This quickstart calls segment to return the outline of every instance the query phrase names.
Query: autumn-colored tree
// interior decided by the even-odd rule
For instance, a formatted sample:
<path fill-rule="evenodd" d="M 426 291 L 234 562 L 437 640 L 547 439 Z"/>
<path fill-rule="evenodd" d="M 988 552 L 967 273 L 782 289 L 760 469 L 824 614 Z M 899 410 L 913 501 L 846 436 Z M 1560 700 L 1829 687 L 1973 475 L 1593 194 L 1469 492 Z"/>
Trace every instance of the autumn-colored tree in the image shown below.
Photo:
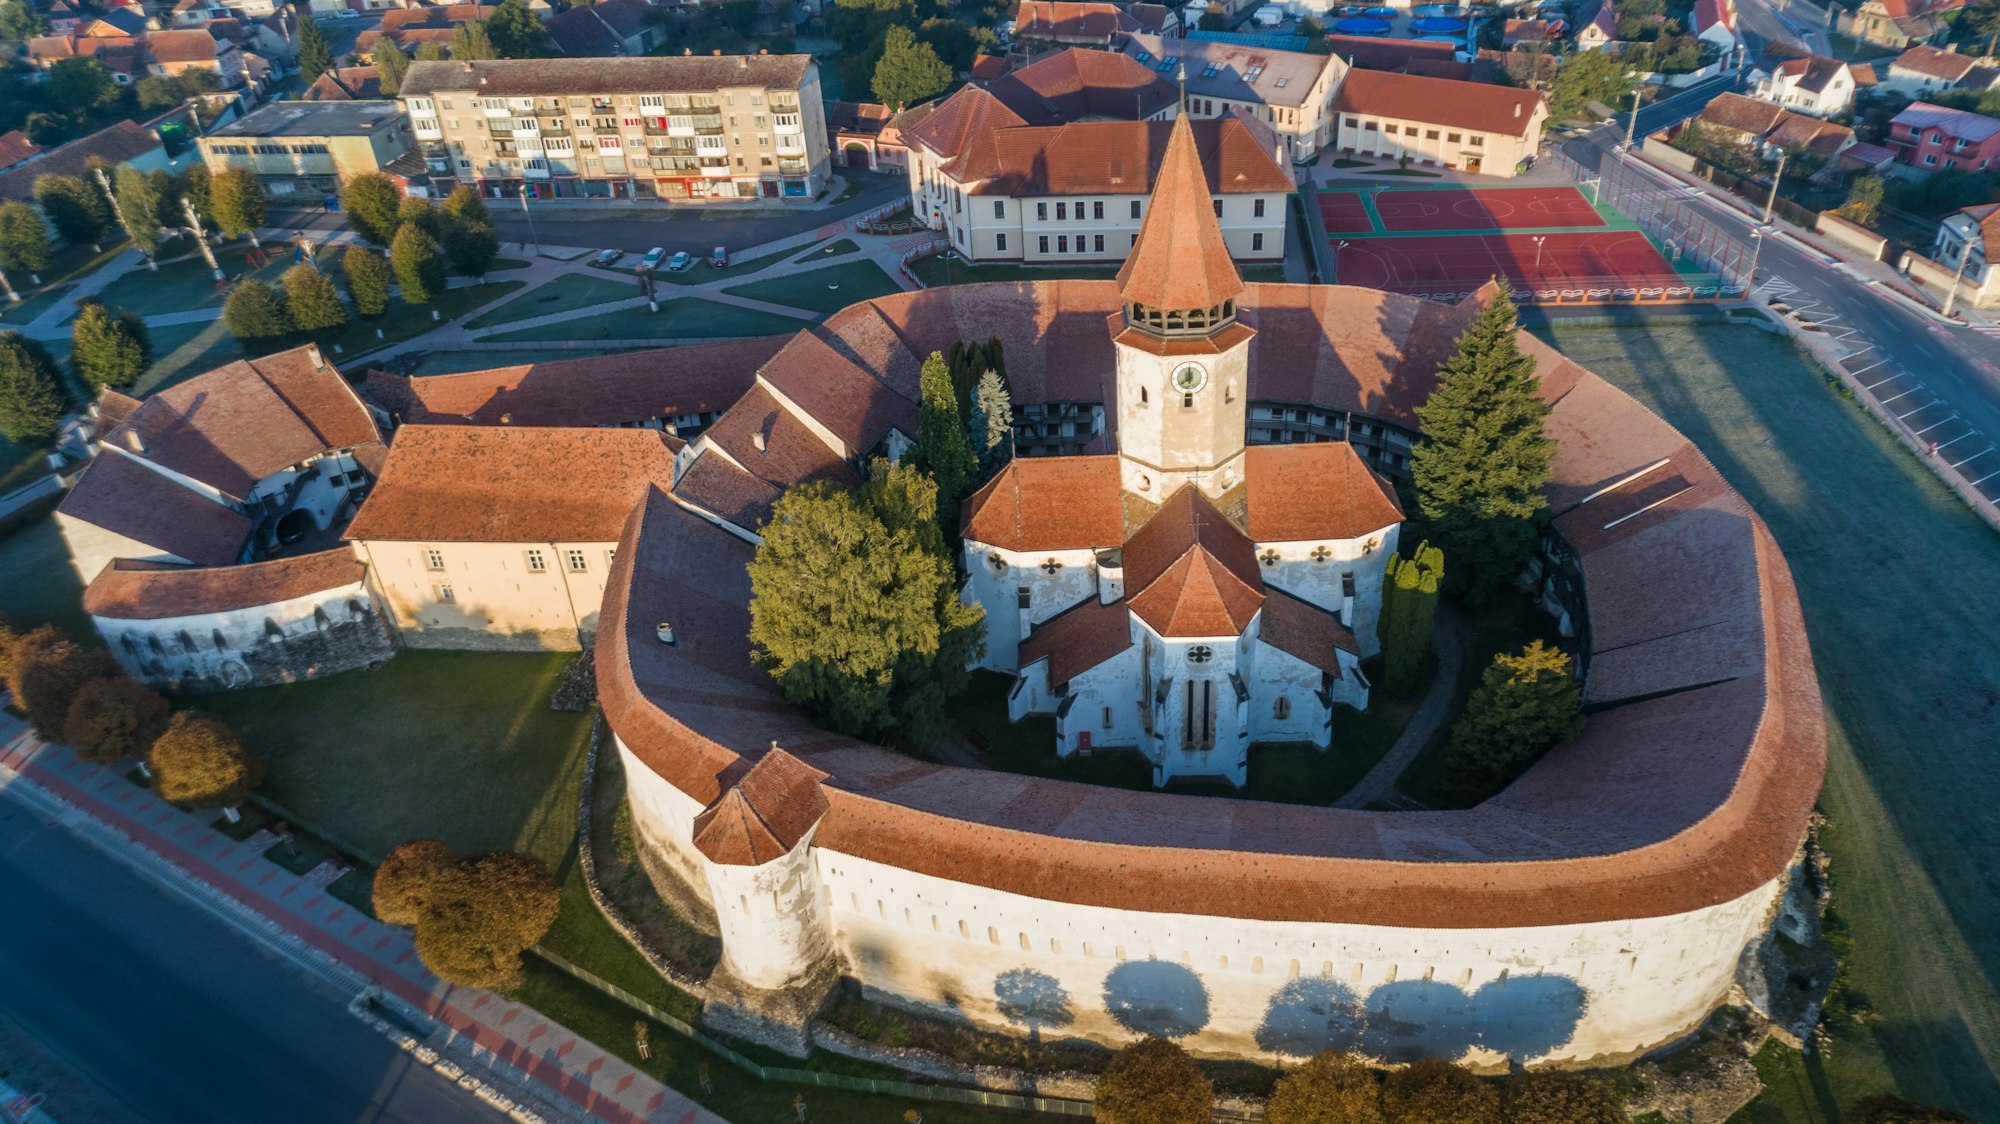
<path fill-rule="evenodd" d="M 449 982 L 481 988 L 507 988 L 519 984 L 521 969 L 520 954 L 543 938 L 559 913 L 561 890 L 547 866 L 538 859 L 516 853 L 498 852 L 460 860 L 448 845 L 436 840 L 414 840 L 393 850 L 376 873 L 374 904 L 378 917 L 386 923 L 412 925 L 417 953 L 431 971 Z"/>
<path fill-rule="evenodd" d="M 13 622 L 4 616 L 0 616 L 0 687 L 7 687 L 11 684 L 16 664 L 15 647 L 24 633 Z"/>
<path fill-rule="evenodd" d="M 1627 1124 L 1627 1116 L 1601 1083 L 1581 1074 L 1551 1071 L 1530 1071 L 1510 1079 L 1503 1095 L 1503 1118 L 1506 1124 Z"/>
<path fill-rule="evenodd" d="M 442 873 L 454 867 L 458 861 L 457 853 L 442 841 L 434 839 L 415 839 L 397 846 L 384 859 L 375 873 L 372 891 L 373 908 L 378 919 L 389 924 L 416 925 Z"/>
<path fill-rule="evenodd" d="M 165 731 L 154 741 L 146 757 L 155 793 L 170 803 L 191 808 L 232 808 L 246 799 L 261 777 L 261 762 L 243 746 L 227 725 L 218 718 L 192 711 L 181 711 L 172 716 Z"/>
<path fill-rule="evenodd" d="M 1327 1049 L 1278 1081 L 1268 1102 L 1266 1119 L 1271 1124 L 1381 1124 L 1383 1119 L 1379 1106 L 1379 1080 L 1373 1069 L 1353 1056 Z"/>
<path fill-rule="evenodd" d="M 73 702 L 84 686 L 91 681 L 124 674 L 106 651 L 81 646 L 53 627 L 45 625 L 20 636 L 13 645 L 14 668 L 11 681 L 16 700 L 30 719 L 37 735 L 46 741 L 64 743 L 69 740 L 67 724 Z"/>
<path fill-rule="evenodd" d="M 77 693 L 67 713 L 66 728 L 68 740 L 80 759 L 100 764 L 111 764 L 145 752 L 166 729 L 171 709 L 164 698 L 149 687 L 121 674 L 87 681 Z"/>
<path fill-rule="evenodd" d="M 1384 1119 L 1390 1124 L 1478 1124 L 1499 1119 L 1501 1098 L 1497 1089 L 1456 1064 L 1439 1058 L 1427 1058 L 1390 1073 L 1384 1081 L 1380 1099 Z"/>
<path fill-rule="evenodd" d="M 1214 1102 L 1213 1085 L 1181 1046 L 1159 1037 L 1148 1037 L 1119 1051 L 1098 1080 L 1095 1101 L 1095 1115 L 1100 1124 L 1210 1124 Z"/>

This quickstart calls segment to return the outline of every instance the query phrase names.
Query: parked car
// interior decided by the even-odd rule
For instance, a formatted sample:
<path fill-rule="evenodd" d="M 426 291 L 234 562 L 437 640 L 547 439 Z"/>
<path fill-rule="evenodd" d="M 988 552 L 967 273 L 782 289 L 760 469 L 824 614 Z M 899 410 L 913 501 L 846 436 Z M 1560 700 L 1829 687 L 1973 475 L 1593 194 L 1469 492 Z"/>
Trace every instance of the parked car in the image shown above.
<path fill-rule="evenodd" d="M 646 270 L 652 270 L 657 268 L 667 253 L 663 247 L 653 247 L 642 258 L 638 268 Z"/>
<path fill-rule="evenodd" d="M 603 267 L 608 267 L 614 265 L 624 256 L 624 251 L 616 249 L 607 249 L 598 253 L 593 260 L 596 265 Z"/>
<path fill-rule="evenodd" d="M 360 18 L 360 13 L 349 9 L 343 9 L 335 14 L 335 18 L 346 20 L 356 19 Z"/>
<path fill-rule="evenodd" d="M 724 246 L 715 246 L 712 252 L 709 264 L 715 268 L 725 268 L 729 263 L 728 254 Z"/>
<path fill-rule="evenodd" d="M 667 270 L 674 272 L 683 272 L 689 270 L 692 266 L 692 255 L 685 251 L 679 251 L 672 255 L 667 264 Z"/>

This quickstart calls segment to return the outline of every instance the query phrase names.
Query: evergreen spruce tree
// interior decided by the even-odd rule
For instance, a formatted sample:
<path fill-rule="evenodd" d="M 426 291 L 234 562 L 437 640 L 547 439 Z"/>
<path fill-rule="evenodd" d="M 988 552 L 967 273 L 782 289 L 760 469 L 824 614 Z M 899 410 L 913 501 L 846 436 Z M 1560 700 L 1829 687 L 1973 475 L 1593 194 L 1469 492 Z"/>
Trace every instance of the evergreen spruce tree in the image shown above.
<path fill-rule="evenodd" d="M 113 181 L 119 211 L 130 239 L 149 259 L 157 253 L 162 234 L 157 217 L 159 204 L 155 183 L 145 174 L 129 164 L 121 164 L 114 170 Z"/>
<path fill-rule="evenodd" d="M 41 175 L 35 180 L 34 193 L 36 201 L 59 235 L 70 245 L 97 245 L 111 225 L 111 213 L 108 205 L 97 188 L 76 175 Z"/>
<path fill-rule="evenodd" d="M 39 213 L 31 205 L 20 202 L 11 202 L 0 206 L 0 269 L 16 275 L 14 279 L 17 290 L 28 281 L 27 275 L 35 274 L 47 268 L 50 260 L 50 238 L 47 226 Z"/>
<path fill-rule="evenodd" d="M 383 38 L 374 47 L 371 60 L 376 67 L 381 91 L 384 96 L 395 96 L 409 67 L 409 58 L 391 39 Z"/>
<path fill-rule="evenodd" d="M 880 56 L 874 69 L 871 86 L 877 100 L 889 106 L 899 108 L 918 104 L 944 92 L 950 86 L 953 77 L 950 67 L 942 61 L 930 44 L 918 41 L 910 27 L 897 24 L 887 28 Z"/>
<path fill-rule="evenodd" d="M 27 444 L 39 444 L 53 437 L 64 411 L 64 398 L 55 362 L 42 345 L 16 331 L 0 332 L 0 435 L 11 441 Z"/>
<path fill-rule="evenodd" d="M 292 332 L 292 325 L 279 290 L 264 281 L 252 278 L 238 283 L 231 291 L 224 304 L 223 321 L 228 330 L 240 340 L 251 341 L 281 337 Z"/>
<path fill-rule="evenodd" d="M 341 204 L 350 224 L 363 239 L 386 247 L 394 237 L 399 225 L 398 216 L 401 194 L 391 179 L 380 173 L 364 173 L 350 178 L 341 193 Z"/>
<path fill-rule="evenodd" d="M 214 177 L 206 165 L 195 161 L 180 173 L 177 194 L 191 205 L 198 219 L 205 225 L 212 226 L 215 222 L 212 201 Z M 184 214 L 180 221 L 186 221 Z"/>
<path fill-rule="evenodd" d="M 917 466 L 930 474 L 936 484 L 938 523 L 948 539 L 956 533 L 959 504 L 965 498 L 977 469 L 977 461 L 959 410 L 958 399 L 943 354 L 933 352 L 921 369 L 921 395 L 915 456 Z"/>
<path fill-rule="evenodd" d="M 441 205 L 442 213 L 452 219 L 490 227 L 492 223 L 490 214 L 483 200 L 477 191 L 468 185 L 461 184 L 448 195 Z"/>
<path fill-rule="evenodd" d="M 94 393 L 108 386 L 121 389 L 133 386 L 151 363 L 150 340 L 143 318 L 124 309 L 112 310 L 93 300 L 84 304 L 72 323 L 71 372 L 78 381 Z"/>
<path fill-rule="evenodd" d="M 352 245 L 342 254 L 342 267 L 349 295 L 353 299 L 356 310 L 362 317 L 377 317 L 385 312 L 390 299 L 393 282 L 393 274 L 387 261 L 378 253 L 364 246 Z"/>
<path fill-rule="evenodd" d="M 470 20 L 460 24 L 451 37 L 449 49 L 450 58 L 457 61 L 490 60 L 500 57 L 488 34 L 484 20 Z"/>
<path fill-rule="evenodd" d="M 469 277 L 481 277 L 490 269 L 499 252 L 499 241 L 491 226 L 476 219 L 460 219 L 448 215 L 443 217 L 442 246 L 453 273 Z"/>
<path fill-rule="evenodd" d="M 236 237 L 250 234 L 264 225 L 267 219 L 267 203 L 263 187 L 254 172 L 247 168 L 232 167 L 212 176 L 209 190 L 211 210 L 218 229 L 227 236 Z"/>
<path fill-rule="evenodd" d="M 1541 435 L 1549 405 L 1539 397 L 1534 360 L 1517 349 L 1514 305 L 1503 287 L 1493 303 L 1481 311 L 1459 340 L 1457 353 L 1440 367 L 1440 385 L 1417 411 L 1422 435 L 1411 457 L 1415 529 L 1452 559 L 1446 587 L 1479 605 L 1498 592 L 1527 562 L 1537 542 L 1536 517 L 1547 504 L 1541 490 L 1548 481 L 1556 442 Z"/>
<path fill-rule="evenodd" d="M 1499 653 L 1450 732 L 1446 760 L 1449 787 L 1459 798 L 1477 802 L 1498 791 L 1549 748 L 1580 730 L 1585 722 L 1579 710 L 1581 685 L 1571 673 L 1568 655 L 1537 640 L 1517 654 Z"/>
<path fill-rule="evenodd" d="M 544 26 L 522 0 L 501 0 L 485 22 L 485 31 L 498 57 L 514 59 L 545 57 L 554 53 L 553 44 Z"/>
<path fill-rule="evenodd" d="M 972 415 L 967 429 L 976 455 L 981 477 L 989 477 L 1005 464 L 1012 454 L 1012 408 L 1009 394 L 996 371 L 989 369 L 982 374 L 973 393 Z"/>
<path fill-rule="evenodd" d="M 1442 550 L 1421 542 L 1412 555 L 1391 557 L 1385 574 L 1383 602 L 1378 620 L 1378 636 L 1381 641 L 1384 660 L 1382 686 L 1393 695 L 1407 696 L 1415 692 L 1423 660 L 1429 649 L 1438 593 L 1444 570 Z"/>
<path fill-rule="evenodd" d="M 434 240 L 441 239 L 442 226 L 438 209 L 428 198 L 405 196 L 398 204 L 396 220 L 399 228 L 404 225 L 415 225 Z"/>
<path fill-rule="evenodd" d="M 329 333 L 346 325 L 349 319 L 346 308 L 332 280 L 310 263 L 301 263 L 288 269 L 282 278 L 286 306 L 291 323 L 298 332 Z"/>
<path fill-rule="evenodd" d="M 435 241 L 414 223 L 402 227 L 394 237 L 390 255 L 390 262 L 400 288 L 401 297 L 406 304 L 417 305 L 430 303 L 444 290 L 446 283 L 446 267 Z"/>
<path fill-rule="evenodd" d="M 298 65 L 304 82 L 309 86 L 321 75 L 334 67 L 334 53 L 324 35 L 310 19 L 300 20 L 298 43 Z"/>

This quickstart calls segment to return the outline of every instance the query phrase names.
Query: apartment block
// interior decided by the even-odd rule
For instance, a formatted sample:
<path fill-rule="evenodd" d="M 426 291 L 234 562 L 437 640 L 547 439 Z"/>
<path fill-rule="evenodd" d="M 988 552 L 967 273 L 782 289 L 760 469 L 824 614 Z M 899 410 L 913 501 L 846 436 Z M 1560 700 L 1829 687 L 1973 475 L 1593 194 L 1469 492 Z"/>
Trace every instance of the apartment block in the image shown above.
<path fill-rule="evenodd" d="M 443 192 L 463 182 L 496 199 L 526 192 L 531 198 L 812 199 L 825 187 L 830 162 L 818 70 L 810 55 L 719 55 L 701 56 L 416 62 L 412 64 L 398 92 L 434 181 Z"/>
<path fill-rule="evenodd" d="M 386 172 L 405 181 L 422 176 L 421 165 L 414 157 L 404 161 L 414 146 L 405 115 L 396 101 L 276 102 L 225 125 L 198 141 L 203 159 L 212 172 L 242 166 L 254 172 L 270 195 L 334 192 L 355 175 Z"/>

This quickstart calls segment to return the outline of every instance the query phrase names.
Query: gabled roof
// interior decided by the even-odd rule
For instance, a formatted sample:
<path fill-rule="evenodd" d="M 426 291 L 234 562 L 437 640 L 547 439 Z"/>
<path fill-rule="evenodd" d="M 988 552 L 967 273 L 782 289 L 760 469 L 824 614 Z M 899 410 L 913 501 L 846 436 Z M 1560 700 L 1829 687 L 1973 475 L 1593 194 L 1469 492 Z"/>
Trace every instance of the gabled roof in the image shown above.
<path fill-rule="evenodd" d="M 1014 457 L 996 476 L 963 502 L 960 537 L 1010 551 L 1072 550 L 1118 545 L 1124 536 L 1119 458 L 1112 456 Z"/>
<path fill-rule="evenodd" d="M 1189 120 L 1185 115 L 1176 117 L 1138 236 L 1116 277 L 1123 299 L 1156 309 L 1191 310 L 1214 308 L 1242 294 L 1244 287 L 1222 236 Z"/>
<path fill-rule="evenodd" d="M 1245 451 L 1244 475 L 1249 535 L 1257 542 L 1354 539 L 1400 523 L 1404 516 L 1390 484 L 1367 466 L 1350 445 L 1343 442 L 1253 446 Z"/>
<path fill-rule="evenodd" d="M 1351 630 L 1341 623 L 1337 615 L 1274 586 L 1268 588 L 1258 632 L 1259 640 L 1291 655 L 1337 679 L 1343 677 L 1337 651 L 1358 655 L 1359 648 Z"/>
<path fill-rule="evenodd" d="M 879 103 L 862 103 L 847 101 L 831 101 L 826 104 L 826 119 L 829 132 L 874 136 L 880 134 L 895 114 L 890 108 Z"/>
<path fill-rule="evenodd" d="M 562 11 L 546 22 L 545 26 L 552 40 L 563 53 L 574 58 L 616 56 L 625 52 L 624 40 L 643 29 L 641 13 L 646 6 L 645 0 L 601 0 L 600 3 L 576 6 Z M 638 27 L 629 26 L 639 20 Z"/>
<path fill-rule="evenodd" d="M 1618 19 L 1613 0 L 1598 0 L 1595 12 L 1587 18 L 1581 20 L 1582 26 L 1595 28 L 1608 39 L 1617 40 Z"/>
<path fill-rule="evenodd" d="M 1074 47 L 1052 52 L 991 82 L 987 89 L 1026 122 L 1039 125 L 1058 124 L 1094 117 L 1141 121 L 1174 104 L 1177 94 L 1174 85 L 1154 70 L 1123 54 Z"/>
<path fill-rule="evenodd" d="M 1457 48 L 1453 43 L 1328 34 L 1324 39 L 1332 54 L 1347 61 L 1350 66 L 1373 70 L 1402 71 L 1416 61 L 1454 62 Z"/>
<path fill-rule="evenodd" d="M 967 156 L 981 143 L 990 143 L 993 134 L 1000 130 L 1025 125 L 1023 120 L 990 92 L 978 86 L 966 86 L 937 104 L 921 122 L 905 130 L 906 140 L 919 142 L 950 161 Z"/>
<path fill-rule="evenodd" d="M 253 360 L 237 361 L 154 394 L 120 424 L 102 435 L 101 440 L 242 500 L 259 481 L 325 452 L 379 441 L 371 415 L 317 348 L 309 345 Z"/>
<path fill-rule="evenodd" d="M 550 428 L 455 426 L 405 426 L 398 430 L 379 478 L 344 534 L 350 540 L 531 543 L 614 541 L 648 487 L 671 485 L 674 454 L 680 443 L 654 430 L 635 428 Z"/>
<path fill-rule="evenodd" d="M 1141 30 L 1141 25 L 1117 5 L 1106 2 L 1072 2 L 1068 0 L 1024 0 L 1015 11 L 1015 37 L 1024 39 L 1095 40 L 1109 41 L 1115 34 Z"/>
<path fill-rule="evenodd" d="M 108 127 L 90 135 L 49 150 L 38 159 L 0 173 L 0 200 L 32 201 L 34 181 L 44 175 L 81 175 L 86 173 L 90 161 L 95 158 L 112 165 L 137 159 L 163 146 L 158 136 L 150 130 L 128 119 L 121 119 Z"/>
<path fill-rule="evenodd" d="M 976 183 L 971 194 L 1021 196 L 1136 194 L 1152 192 L 1174 128 L 1167 122 L 1092 121 L 1053 126 L 1013 128 L 988 136 L 968 158 L 950 162 L 945 169 L 956 181 Z M 1262 126 L 1233 114 L 1222 118 L 1190 124 L 1207 193 L 1288 193 L 1295 188 L 1288 169 L 1273 157 Z"/>
<path fill-rule="evenodd" d="M 190 567 L 168 566 L 116 559 L 95 577 L 83 593 L 83 609 L 92 616 L 114 619 L 153 620 L 210 614 L 272 604 L 363 582 L 366 569 L 346 545 L 319 552 L 246 564 Z"/>
<path fill-rule="evenodd" d="M 1917 130 L 1936 128 L 1955 139 L 1982 141 L 2000 133 L 2000 120 L 1970 112 L 1917 101 L 1892 118 L 1892 125 L 1900 125 Z"/>
<path fill-rule="evenodd" d="M 1890 63 L 1890 72 L 1905 71 L 1953 82 L 1961 80 L 1977 66 L 1978 62 L 1970 56 L 1925 45 L 1917 45 L 1909 48 Z"/>
<path fill-rule="evenodd" d="M 2000 204 L 1989 203 L 1963 208 L 1959 213 L 1972 222 L 1980 231 L 1983 252 L 1988 262 L 2000 262 Z"/>
<path fill-rule="evenodd" d="M 1698 119 L 1705 125 L 1713 125 L 1755 135 L 1761 137 L 1777 126 L 1788 111 L 1778 105 L 1731 92 L 1725 92 L 1712 99 L 1703 109 Z"/>
<path fill-rule="evenodd" d="M 383 96 L 378 68 L 370 65 L 338 68 L 323 73 L 301 97 L 308 102 L 377 99 Z"/>
<path fill-rule="evenodd" d="M 1778 66 L 1776 73 L 1792 79 L 1798 88 L 1813 93 L 1823 93 L 1835 78 L 1849 69 L 1848 64 L 1838 60 L 1815 55 L 1786 60 Z"/>
<path fill-rule="evenodd" d="M 115 450 L 103 450 L 92 461 L 56 510 L 60 513 L 198 565 L 215 566 L 236 563 L 253 527 L 249 519 Z"/>
<path fill-rule="evenodd" d="M 1315 96 L 1315 89 L 1333 62 L 1332 56 L 1239 42 L 1173 38 L 1139 32 L 1123 37 L 1121 51 L 1176 82 L 1180 68 L 1185 65 L 1188 94 L 1276 106 L 1301 107 Z"/>
<path fill-rule="evenodd" d="M 716 447 L 747 472 L 781 490 L 798 484 L 827 479 L 847 488 L 859 487 L 860 478 L 845 461 L 762 385 L 754 386 L 702 435 L 702 445 Z"/>
<path fill-rule="evenodd" d="M 29 140 L 19 129 L 0 134 L 0 169 L 5 169 L 29 160 L 43 151 L 43 147 Z"/>
<path fill-rule="evenodd" d="M 1193 485 L 1184 485 L 1125 543 L 1123 554 L 1126 600 L 1136 615 L 1162 636 L 1234 636 L 1242 633 L 1264 601 L 1264 586 L 1254 555 L 1254 545 Z"/>
<path fill-rule="evenodd" d="M 1124 601 L 1105 603 L 1093 596 L 1036 626 L 1020 644 L 1018 665 L 1024 669 L 1038 660 L 1048 659 L 1048 681 L 1051 688 L 1060 688 L 1077 676 L 1132 648 L 1130 609 Z"/>
<path fill-rule="evenodd" d="M 159 62 L 214 62 L 222 49 L 222 45 L 208 29 L 196 28 L 152 32 L 146 39 L 147 51 Z"/>
<path fill-rule="evenodd" d="M 1379 71 L 1360 70 L 1348 72 L 1333 103 L 1333 110 L 1442 125 L 1501 135 L 1524 136 L 1540 128 L 1538 116 L 1545 106 L 1543 96 L 1536 91 L 1478 83 Z"/>
<path fill-rule="evenodd" d="M 693 825 L 693 843 L 709 860 L 727 865 L 758 866 L 789 853 L 812 829 L 829 808 L 822 785 L 829 775 L 774 745 L 712 806 L 697 817 Z"/>
<path fill-rule="evenodd" d="M 1734 36 L 1736 27 L 1736 16 L 1734 0 L 1695 0 L 1693 15 L 1695 32 L 1699 37 L 1712 29 L 1719 28 Z"/>

